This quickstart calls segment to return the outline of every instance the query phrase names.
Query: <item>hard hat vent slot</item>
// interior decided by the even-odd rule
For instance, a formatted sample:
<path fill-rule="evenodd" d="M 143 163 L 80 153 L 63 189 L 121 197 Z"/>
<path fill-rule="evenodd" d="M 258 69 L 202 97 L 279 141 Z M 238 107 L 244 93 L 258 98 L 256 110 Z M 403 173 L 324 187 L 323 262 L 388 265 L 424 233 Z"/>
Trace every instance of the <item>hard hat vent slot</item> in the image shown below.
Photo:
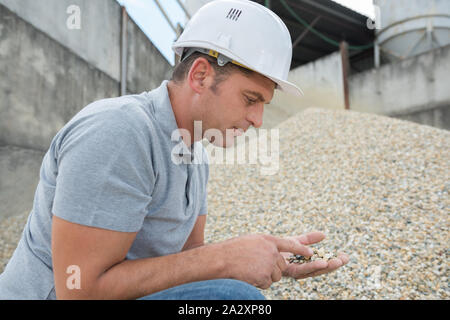
<path fill-rule="evenodd" d="M 240 10 L 232 8 L 228 13 L 226 17 L 228 19 L 232 20 L 237 21 L 240 16 L 242 12 L 242 10 Z"/>

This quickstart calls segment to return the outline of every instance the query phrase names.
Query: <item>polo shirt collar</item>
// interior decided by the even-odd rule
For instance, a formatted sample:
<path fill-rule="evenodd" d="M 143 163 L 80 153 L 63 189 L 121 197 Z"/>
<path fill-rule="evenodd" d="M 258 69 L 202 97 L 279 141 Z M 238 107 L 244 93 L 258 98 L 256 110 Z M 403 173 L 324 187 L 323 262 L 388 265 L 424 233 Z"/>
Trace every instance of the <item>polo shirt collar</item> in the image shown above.
<path fill-rule="evenodd" d="M 180 135 L 178 135 L 179 139 L 177 140 L 172 140 L 171 138 L 174 131 L 178 129 L 176 119 L 174 114 L 167 87 L 169 80 L 164 80 L 159 87 L 150 92 L 154 95 L 153 104 L 154 110 L 154 114 L 159 126 L 162 130 L 169 140 L 173 141 L 173 144 L 179 144 L 182 140 Z M 195 146 L 197 143 L 192 144 L 191 148 L 187 147 L 183 141 L 183 148 L 173 148 L 172 152 L 175 156 L 182 157 L 190 156 L 193 157 L 197 148 Z"/>
<path fill-rule="evenodd" d="M 169 96 L 167 86 L 169 80 L 164 80 L 158 88 L 154 89 L 151 93 L 155 94 L 154 95 L 153 104 L 154 107 L 155 117 L 159 125 L 162 130 L 170 139 L 174 130 L 177 130 L 178 128 L 172 106 Z"/>

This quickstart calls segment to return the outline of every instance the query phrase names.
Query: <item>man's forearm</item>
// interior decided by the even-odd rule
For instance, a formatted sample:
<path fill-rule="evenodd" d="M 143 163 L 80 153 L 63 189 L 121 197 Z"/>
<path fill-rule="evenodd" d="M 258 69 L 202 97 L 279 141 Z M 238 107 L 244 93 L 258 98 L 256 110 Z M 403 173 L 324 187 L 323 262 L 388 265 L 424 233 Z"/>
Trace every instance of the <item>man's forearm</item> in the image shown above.
<path fill-rule="evenodd" d="M 184 251 L 192 249 L 197 248 L 204 245 L 204 243 L 203 242 L 199 243 L 201 242 L 197 243 L 193 243 L 187 244 L 182 248 L 182 251 Z"/>
<path fill-rule="evenodd" d="M 87 297 L 90 299 L 135 299 L 175 286 L 190 282 L 220 278 L 224 278 L 224 263 L 222 259 L 212 259 L 213 256 L 217 257 L 218 244 L 205 245 L 175 254 L 160 257 L 132 260 L 127 260 L 115 265 L 103 273 L 98 279 L 92 291 L 92 297 Z"/>

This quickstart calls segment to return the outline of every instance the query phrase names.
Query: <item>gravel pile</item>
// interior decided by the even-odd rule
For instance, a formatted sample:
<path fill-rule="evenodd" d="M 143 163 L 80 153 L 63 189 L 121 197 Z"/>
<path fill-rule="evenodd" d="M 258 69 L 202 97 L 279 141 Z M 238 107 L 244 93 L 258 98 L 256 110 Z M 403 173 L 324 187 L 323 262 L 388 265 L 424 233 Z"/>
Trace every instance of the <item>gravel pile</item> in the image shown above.
<path fill-rule="evenodd" d="M 19 214 L 0 220 L 0 274 L 4 270 L 17 245 L 19 241 L 24 227 L 28 217 L 29 213 L 28 211 L 21 214 Z"/>
<path fill-rule="evenodd" d="M 298 235 L 312 231 L 323 231 L 327 237 L 314 247 L 323 247 L 330 252 L 344 251 L 351 258 L 347 265 L 333 273 L 303 280 L 283 279 L 262 292 L 270 299 L 448 299 L 450 294 L 448 271 L 449 244 L 450 132 L 431 127 L 382 116 L 351 111 L 335 111 L 319 109 L 308 109 L 278 125 L 280 141 L 279 172 L 273 175 L 261 175 L 260 165 L 211 165 L 210 181 L 208 188 L 209 212 L 206 230 L 206 242 L 216 242 L 230 237 L 253 233 L 268 233 L 280 236 Z"/>
<path fill-rule="evenodd" d="M 272 175 L 262 175 L 260 164 L 211 165 L 208 189 L 208 220 L 206 228 L 206 242 L 211 243 L 250 233 L 268 233 L 280 236 L 298 235 L 312 231 L 323 231 L 327 238 L 313 247 L 323 248 L 330 252 L 344 251 L 351 258 L 347 265 L 331 274 L 300 280 L 285 278 L 262 291 L 268 299 L 449 299 L 450 293 L 448 274 L 449 240 L 450 132 L 401 120 L 351 111 L 335 111 L 319 109 L 308 109 L 278 126 L 280 141 L 279 171 Z M 0 272 L 3 270 L 19 239 L 28 214 L 27 212 L 0 222 Z"/>

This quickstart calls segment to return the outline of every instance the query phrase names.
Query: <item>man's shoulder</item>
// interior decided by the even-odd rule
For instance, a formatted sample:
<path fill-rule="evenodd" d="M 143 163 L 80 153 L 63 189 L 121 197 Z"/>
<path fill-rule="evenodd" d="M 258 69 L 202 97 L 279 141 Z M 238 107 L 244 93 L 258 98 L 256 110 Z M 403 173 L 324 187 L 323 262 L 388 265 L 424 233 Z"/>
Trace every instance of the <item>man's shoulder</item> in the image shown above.
<path fill-rule="evenodd" d="M 119 116 L 132 115 L 148 115 L 152 113 L 151 104 L 147 97 L 147 93 L 145 91 L 144 93 L 110 98 L 101 99 L 93 102 L 85 107 L 84 109 L 86 113 L 101 113 L 115 115 Z"/>
<path fill-rule="evenodd" d="M 141 94 L 129 95 L 118 97 L 101 99 L 91 103 L 81 110 L 74 118 L 75 121 L 81 118 L 94 118 L 100 121 L 102 125 L 109 126 L 115 126 L 120 124 L 127 125 L 139 131 L 152 130 L 155 120 L 151 104 L 146 96 L 146 92 Z"/>
<path fill-rule="evenodd" d="M 102 136 L 106 136 L 115 137 L 119 140 L 128 139 L 138 139 L 150 144 L 151 137 L 155 135 L 155 121 L 152 115 L 151 108 L 145 103 L 144 98 L 139 95 L 131 95 L 119 97 L 102 99 L 93 102 L 83 108 L 68 122 L 61 128 L 54 138 L 52 142 L 60 146 L 67 140 L 77 141 L 82 137 L 85 139 L 92 138 L 97 139 Z"/>

